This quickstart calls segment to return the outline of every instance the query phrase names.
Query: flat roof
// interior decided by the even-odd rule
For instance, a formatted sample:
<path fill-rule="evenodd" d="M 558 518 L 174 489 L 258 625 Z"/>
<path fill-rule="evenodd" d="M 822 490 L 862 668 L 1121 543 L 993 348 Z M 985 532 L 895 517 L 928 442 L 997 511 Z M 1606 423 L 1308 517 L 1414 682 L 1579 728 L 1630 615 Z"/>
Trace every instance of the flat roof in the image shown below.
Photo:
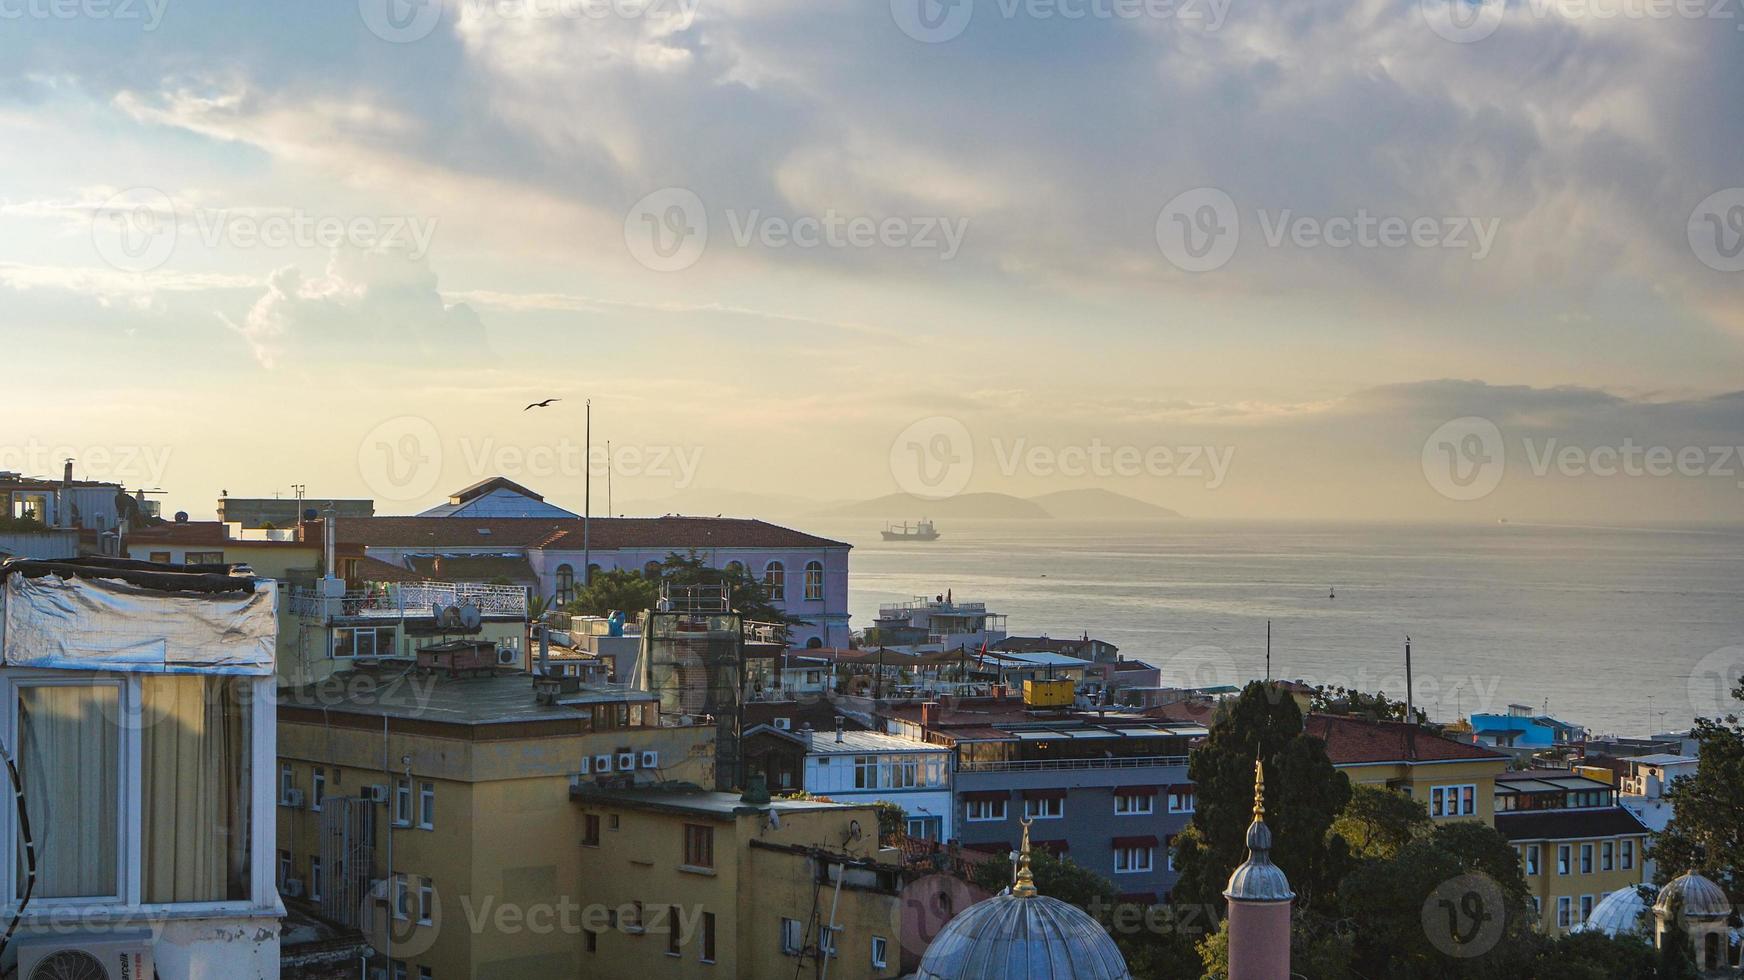
<path fill-rule="evenodd" d="M 835 730 L 813 730 L 810 734 L 809 753 L 826 755 L 906 752 L 948 753 L 949 749 L 943 746 L 918 740 L 872 731 L 845 730 L 841 735 L 842 741 L 837 743 Z M 804 738 L 805 732 L 801 730 L 789 733 Z"/>
<path fill-rule="evenodd" d="M 705 790 L 692 786 L 672 788 L 644 787 L 606 789 L 585 784 L 571 787 L 571 799 L 577 802 L 687 815 L 705 816 L 727 821 L 738 815 L 773 810 L 779 813 L 827 810 L 870 804 L 847 804 L 821 800 L 774 799 L 765 804 L 746 803 L 739 794 Z"/>
<path fill-rule="evenodd" d="M 421 673 L 409 670 L 387 671 L 358 671 L 335 674 L 326 681 L 280 690 L 278 701 L 281 707 L 303 707 L 328 712 L 462 725 L 479 725 L 572 719 L 578 716 L 578 708 L 595 704 L 657 702 L 657 695 L 614 684 L 583 684 L 579 691 L 561 693 L 555 706 L 535 701 L 532 674 L 516 672 L 480 677 L 450 678 L 441 673 Z"/>
<path fill-rule="evenodd" d="M 1541 775 L 1539 770 L 1517 773 L 1504 773 L 1496 777 L 1496 792 L 1552 792 L 1583 791 L 1597 789 L 1613 789 L 1612 784 L 1574 773 Z"/>
<path fill-rule="evenodd" d="M 1662 753 L 1623 758 L 1623 761 L 1645 765 L 1662 766 L 1699 763 L 1699 757 Z"/>

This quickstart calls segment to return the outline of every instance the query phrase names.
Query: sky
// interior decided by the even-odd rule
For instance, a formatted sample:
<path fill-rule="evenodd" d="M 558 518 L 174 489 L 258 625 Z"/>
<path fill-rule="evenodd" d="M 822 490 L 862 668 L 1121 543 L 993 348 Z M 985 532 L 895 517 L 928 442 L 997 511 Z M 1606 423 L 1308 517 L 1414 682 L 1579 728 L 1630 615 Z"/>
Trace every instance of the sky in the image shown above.
<path fill-rule="evenodd" d="M 1739 520 L 1744 511 L 1744 22 L 1731 7 L 1602 0 L 449 0 L 244 4 L 178 0 L 0 0 L 0 469 L 55 475 L 71 455 L 80 474 L 163 490 L 167 507 L 209 517 L 218 494 L 374 497 L 381 513 L 409 513 L 497 473 L 579 507 L 589 398 L 597 475 L 611 468 L 616 499 L 697 512 L 722 490 L 809 501 L 1104 487 L 1201 518 Z"/>

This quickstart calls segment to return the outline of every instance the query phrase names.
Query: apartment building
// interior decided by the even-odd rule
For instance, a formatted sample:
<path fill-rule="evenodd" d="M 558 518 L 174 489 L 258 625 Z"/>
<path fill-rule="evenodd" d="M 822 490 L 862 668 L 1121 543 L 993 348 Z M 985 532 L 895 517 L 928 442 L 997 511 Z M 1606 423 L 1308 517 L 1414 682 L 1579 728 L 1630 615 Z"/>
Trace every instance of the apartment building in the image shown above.
<path fill-rule="evenodd" d="M 1539 913 L 1541 930 L 1558 935 L 1587 921 L 1597 904 L 1612 892 L 1644 882 L 1644 849 L 1650 831 L 1635 815 L 1619 804 L 1615 786 L 1590 776 L 1559 770 L 1531 770 L 1500 775 L 1495 784 L 1495 828 L 1515 846 L 1532 899 Z"/>
<path fill-rule="evenodd" d="M 889 802 L 901 807 L 905 815 L 905 832 L 908 837 L 942 842 L 954 838 L 955 827 L 951 785 L 951 751 L 939 745 L 872 731 L 849 731 L 839 717 L 833 730 L 818 731 L 810 727 L 779 729 L 767 724 L 745 730 L 746 758 L 763 769 L 772 790 L 800 790 L 843 803 Z M 764 750 L 759 743 L 773 743 Z"/>
<path fill-rule="evenodd" d="M 900 857 L 879 847 L 876 811 L 868 805 L 769 799 L 758 783 L 745 795 L 680 787 L 603 788 L 582 782 L 570 792 L 582 827 L 579 866 L 589 889 L 587 925 L 575 942 L 581 976 L 704 978 L 748 980 L 798 976 L 866 980 L 900 975 Z"/>
<path fill-rule="evenodd" d="M 658 783 L 713 783 L 715 728 L 668 725 L 654 695 L 613 685 L 587 685 L 571 679 L 540 681 L 520 672 L 477 677 L 410 671 L 402 667 L 348 670 L 317 683 L 280 691 L 275 870 L 290 900 L 304 902 L 332 922 L 361 929 L 377 952 L 373 976 L 390 980 L 570 978 L 587 973 L 578 908 L 598 901 L 599 884 L 582 858 L 588 823 L 569 797 L 578 782 L 628 789 Z"/>
<path fill-rule="evenodd" d="M 1432 821 L 1472 819 L 1493 827 L 1497 780 L 1506 772 L 1511 758 L 1498 750 L 1438 735 L 1415 724 L 1343 716 L 1315 714 L 1305 719 L 1305 732 L 1324 741 L 1329 760 L 1356 785 L 1376 785 L 1399 791 L 1423 803 Z"/>
<path fill-rule="evenodd" d="M 0 916 L 21 915 L 9 948 L 20 976 L 244 977 L 278 976 L 281 905 L 274 885 L 272 838 L 260 830 L 273 811 L 272 767 L 276 736 L 272 709 L 275 591 L 270 582 L 220 569 L 159 566 L 112 557 L 52 561 L 11 560 L 0 565 L 0 701 L 0 736 L 14 755 L 16 786 L 28 821 L 16 820 L 12 805 L 0 812 L 0 886 L 8 897 Z M 50 956 L 67 972 L 33 972 Z M 24 861 L 27 840 L 35 861 Z"/>

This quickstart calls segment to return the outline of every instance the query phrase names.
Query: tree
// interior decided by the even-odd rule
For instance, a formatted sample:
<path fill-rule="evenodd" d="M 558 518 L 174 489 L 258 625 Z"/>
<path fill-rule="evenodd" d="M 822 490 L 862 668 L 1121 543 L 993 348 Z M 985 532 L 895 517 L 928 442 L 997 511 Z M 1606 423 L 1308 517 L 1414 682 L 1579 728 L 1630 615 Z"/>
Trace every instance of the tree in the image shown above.
<path fill-rule="evenodd" d="M 1344 839 L 1351 854 L 1359 858 L 1391 859 L 1409 842 L 1428 831 L 1430 823 L 1424 804 L 1403 794 L 1377 786 L 1360 785 L 1352 787 L 1350 800 L 1332 825 L 1331 833 Z"/>
<path fill-rule="evenodd" d="M 727 584 L 731 607 L 746 620 L 787 626 L 801 624 L 806 621 L 791 616 L 774 606 L 764 581 L 751 577 L 742 566 L 734 565 L 724 569 L 710 567 L 694 550 L 687 554 L 669 553 L 661 566 L 659 579 L 679 586 Z"/>
<path fill-rule="evenodd" d="M 565 606 L 565 611 L 575 615 L 604 616 L 615 610 L 631 615 L 653 608 L 658 598 L 658 588 L 655 582 L 637 571 L 620 569 L 595 573 L 589 583 L 578 590 L 575 598 Z"/>
<path fill-rule="evenodd" d="M 1744 812 L 1744 730 L 1735 711 L 1720 719 L 1697 718 L 1692 734 L 1699 744 L 1697 774 L 1674 782 L 1664 794 L 1673 805 L 1673 816 L 1666 828 L 1649 843 L 1648 854 L 1656 859 L 1662 880 L 1694 868 L 1703 871 L 1725 889 L 1734 902 L 1744 901 L 1744 821 L 1737 816 Z M 1731 694 L 1744 702 L 1744 681 Z"/>
<path fill-rule="evenodd" d="M 1380 720 L 1406 721 L 1407 706 L 1404 701 L 1390 699 L 1382 692 L 1370 694 L 1340 686 L 1321 686 L 1315 687 L 1310 706 L 1312 712 L 1321 714 L 1354 715 L 1370 716 Z M 1426 714 L 1419 708 L 1412 711 L 1416 721 L 1421 723 L 1427 720 Z"/>
<path fill-rule="evenodd" d="M 1247 858 L 1245 835 L 1253 806 L 1255 758 L 1263 758 L 1266 778 L 1266 820 L 1274 839 L 1272 858 L 1287 875 L 1303 907 L 1330 898 L 1347 863 L 1342 837 L 1328 841 L 1327 831 L 1351 798 L 1348 778 L 1332 766 L 1321 741 L 1303 732 L 1303 718 L 1294 700 L 1278 685 L 1258 681 L 1250 683 L 1189 758 L 1189 775 L 1196 788 L 1196 811 L 1187 832 L 1177 837 L 1175 859 L 1181 875 L 1173 894 L 1184 902 L 1222 907 L 1222 892 L 1233 869 Z"/>
<path fill-rule="evenodd" d="M 1659 957 L 1652 946 L 1641 938 L 1631 936 L 1611 937 L 1597 930 L 1567 934 L 1542 944 L 1532 965 L 1530 975 L 1535 980 L 1660 980 Z"/>

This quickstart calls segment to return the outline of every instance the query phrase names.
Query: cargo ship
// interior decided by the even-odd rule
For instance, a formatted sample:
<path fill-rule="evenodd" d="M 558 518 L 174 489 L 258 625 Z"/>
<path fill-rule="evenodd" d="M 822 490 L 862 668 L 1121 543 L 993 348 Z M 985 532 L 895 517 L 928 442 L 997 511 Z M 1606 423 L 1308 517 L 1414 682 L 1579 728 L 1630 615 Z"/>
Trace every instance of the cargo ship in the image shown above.
<path fill-rule="evenodd" d="M 923 519 L 912 525 L 906 522 L 899 525 L 886 525 L 881 533 L 884 541 L 933 541 L 940 537 L 932 521 Z"/>

